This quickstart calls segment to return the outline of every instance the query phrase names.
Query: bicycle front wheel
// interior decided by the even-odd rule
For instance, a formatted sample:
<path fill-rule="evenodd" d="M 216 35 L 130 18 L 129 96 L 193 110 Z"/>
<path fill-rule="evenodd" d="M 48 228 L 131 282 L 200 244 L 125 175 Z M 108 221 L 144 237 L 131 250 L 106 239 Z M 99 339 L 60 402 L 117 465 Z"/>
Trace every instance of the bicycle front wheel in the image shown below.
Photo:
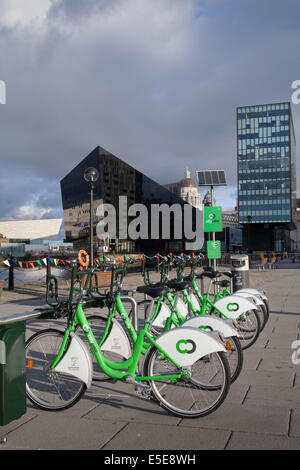
<path fill-rule="evenodd" d="M 259 336 L 261 330 L 261 326 L 259 316 L 255 310 L 249 310 L 239 317 L 237 320 L 239 335 L 240 333 L 239 339 L 242 349 L 247 349 L 255 343 Z"/>
<path fill-rule="evenodd" d="M 227 359 L 223 352 L 210 354 L 200 359 L 189 368 L 190 378 L 178 380 L 174 382 L 172 378 L 159 380 L 155 379 L 150 381 L 150 385 L 154 396 L 160 405 L 176 416 L 191 418 L 201 417 L 211 413 L 217 409 L 224 401 L 228 393 L 230 385 L 230 371 Z M 146 358 L 144 366 L 144 372 L 146 376 L 154 376 L 176 374 L 181 373 L 172 362 L 163 357 L 157 349 L 153 347 Z"/>
<path fill-rule="evenodd" d="M 51 411 L 56 411 L 68 408 L 76 403 L 82 396 L 86 389 L 86 385 L 79 379 L 73 376 L 50 370 L 51 365 L 57 356 L 65 334 L 61 330 L 47 329 L 36 333 L 28 339 L 25 346 L 26 364 L 26 393 L 29 400 L 41 408 Z"/>

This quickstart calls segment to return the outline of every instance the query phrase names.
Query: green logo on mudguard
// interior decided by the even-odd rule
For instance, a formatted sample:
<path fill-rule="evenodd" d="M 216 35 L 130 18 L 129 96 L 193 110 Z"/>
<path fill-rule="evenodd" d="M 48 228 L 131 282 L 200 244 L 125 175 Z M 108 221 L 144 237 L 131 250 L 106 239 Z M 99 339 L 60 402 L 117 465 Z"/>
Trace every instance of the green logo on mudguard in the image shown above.
<path fill-rule="evenodd" d="M 190 339 L 186 340 L 182 340 L 184 339 L 180 340 L 176 343 L 176 348 L 179 353 L 184 354 L 192 354 L 196 349 L 196 345 L 194 341 Z"/>
<path fill-rule="evenodd" d="M 231 312 L 235 312 L 238 311 L 239 307 L 240 306 L 236 303 L 230 303 L 228 304 L 227 305 L 227 310 Z"/>

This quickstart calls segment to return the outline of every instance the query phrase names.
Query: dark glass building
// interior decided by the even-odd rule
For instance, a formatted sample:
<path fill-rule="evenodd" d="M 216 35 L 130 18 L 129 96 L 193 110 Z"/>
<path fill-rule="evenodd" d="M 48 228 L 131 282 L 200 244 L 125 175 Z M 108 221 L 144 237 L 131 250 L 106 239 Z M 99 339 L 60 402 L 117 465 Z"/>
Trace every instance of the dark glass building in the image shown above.
<path fill-rule="evenodd" d="M 246 228 L 244 235 L 245 245 L 250 251 L 265 250 L 279 251 L 293 249 L 291 245 L 290 231 L 296 228 L 293 223 L 296 206 L 296 178 L 295 161 L 296 143 L 290 102 L 241 107 L 237 108 L 237 151 L 238 173 L 238 198 L 239 222 Z"/>
<path fill-rule="evenodd" d="M 119 206 L 119 196 L 127 196 L 128 207 L 134 204 L 142 204 L 147 207 L 149 216 L 148 225 L 149 238 L 133 240 L 129 238 L 110 237 L 108 243 L 109 249 L 121 253 L 129 253 L 138 252 L 147 254 L 156 253 L 180 252 L 185 250 L 185 239 L 174 239 L 174 216 L 171 211 L 170 235 L 169 239 L 156 238 L 151 240 L 151 222 L 150 218 L 151 212 L 151 205 L 164 203 L 170 206 L 176 203 L 182 207 L 187 203 L 136 169 L 126 163 L 104 149 L 98 146 L 61 180 L 61 189 L 64 218 L 65 241 L 74 243 L 74 248 L 85 248 L 88 252 L 89 241 L 90 199 L 88 185 L 83 177 L 85 169 L 89 167 L 95 167 L 99 172 L 99 180 L 95 183 L 94 196 L 94 246 L 97 253 L 103 251 L 102 243 L 96 235 L 96 226 L 101 219 L 97 214 L 97 207 L 102 204 L 111 204 L 116 208 L 117 233 L 119 233 L 120 225 L 127 226 L 134 217 L 124 216 L 121 221 Z"/>

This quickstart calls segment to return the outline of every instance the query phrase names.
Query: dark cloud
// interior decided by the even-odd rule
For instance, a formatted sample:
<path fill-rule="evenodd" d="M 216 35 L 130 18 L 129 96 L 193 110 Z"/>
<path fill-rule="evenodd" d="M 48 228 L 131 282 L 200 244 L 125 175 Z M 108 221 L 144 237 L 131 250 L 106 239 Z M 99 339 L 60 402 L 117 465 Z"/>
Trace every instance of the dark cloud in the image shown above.
<path fill-rule="evenodd" d="M 300 57 L 298 53 L 300 6 L 297 0 L 239 0 L 231 1 L 213 0 L 204 2 L 175 0 L 66 1 L 54 1 L 45 18 L 35 29 L 26 25 L 12 27 L 3 23 L 0 27 L 0 47 L 1 79 L 7 83 L 7 104 L 0 107 L 2 218 L 11 217 L 25 204 L 37 209 L 52 208 L 55 213 L 61 210 L 59 180 L 96 146 L 101 145 L 160 183 L 166 183 L 181 179 L 185 167 L 189 167 L 194 178 L 196 169 L 225 168 L 229 186 L 228 191 L 234 207 L 236 176 L 236 135 L 235 110 L 237 106 L 291 100 L 291 82 L 299 78 Z M 300 127 L 300 105 L 293 107 L 296 138 Z M 17 180 L 18 192 L 12 183 Z M 221 199 L 227 200 L 223 191 Z"/>

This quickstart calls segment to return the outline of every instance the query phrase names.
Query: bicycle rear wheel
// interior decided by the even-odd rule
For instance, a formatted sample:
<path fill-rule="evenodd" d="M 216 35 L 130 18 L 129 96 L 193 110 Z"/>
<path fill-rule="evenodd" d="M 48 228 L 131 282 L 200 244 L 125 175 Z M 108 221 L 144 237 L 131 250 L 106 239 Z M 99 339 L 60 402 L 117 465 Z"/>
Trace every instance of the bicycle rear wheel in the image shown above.
<path fill-rule="evenodd" d="M 188 418 L 194 418 L 204 416 L 213 412 L 222 404 L 228 393 L 230 385 L 230 372 L 228 362 L 224 353 L 220 352 L 210 354 L 199 360 L 189 368 L 190 379 L 173 381 L 164 379 L 160 380 L 155 379 L 149 382 L 154 396 L 160 405 L 176 416 Z M 144 372 L 145 376 L 178 374 L 181 371 L 170 361 L 165 359 L 154 346 L 150 351 L 146 358 L 144 366 Z"/>
<path fill-rule="evenodd" d="M 50 370 L 50 366 L 56 358 L 65 334 L 61 330 L 48 329 L 36 333 L 28 339 L 25 346 L 26 364 L 26 393 L 29 400 L 41 408 L 51 411 L 56 411 L 68 408 L 76 403 L 82 396 L 86 389 L 86 385 L 79 379 L 73 376 L 63 373 Z"/>

